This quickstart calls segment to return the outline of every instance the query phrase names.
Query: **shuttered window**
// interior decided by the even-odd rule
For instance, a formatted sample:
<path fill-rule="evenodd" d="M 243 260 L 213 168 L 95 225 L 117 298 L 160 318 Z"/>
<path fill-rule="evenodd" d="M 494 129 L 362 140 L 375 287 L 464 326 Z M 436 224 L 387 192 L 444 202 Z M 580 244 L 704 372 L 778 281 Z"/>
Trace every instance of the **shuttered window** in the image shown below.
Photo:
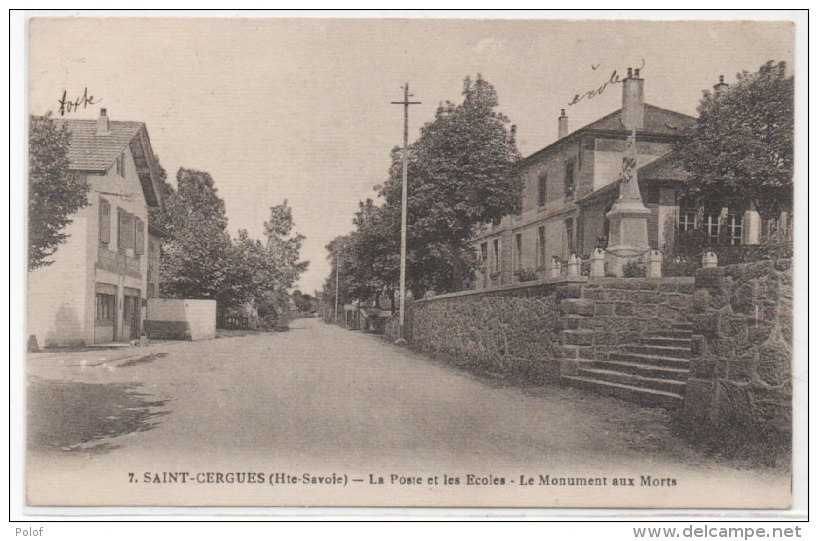
<path fill-rule="evenodd" d="M 144 253 L 145 236 L 144 235 L 144 222 L 140 219 L 135 217 L 135 244 L 134 248 L 135 254 L 140 255 Z"/>
<path fill-rule="evenodd" d="M 574 192 L 575 183 L 574 174 L 574 161 L 572 160 L 565 163 L 565 177 L 564 181 L 565 187 L 565 195 L 572 195 Z"/>
<path fill-rule="evenodd" d="M 100 199 L 99 218 L 99 242 L 107 246 L 110 242 L 110 232 L 111 222 L 110 218 L 111 210 L 110 204 L 104 199 Z"/>
<path fill-rule="evenodd" d="M 123 250 L 134 248 L 134 216 L 128 213 L 122 209 L 118 207 L 118 220 L 119 224 L 118 231 L 118 247 Z"/>
<path fill-rule="evenodd" d="M 547 199 L 547 175 L 544 173 L 538 177 L 538 206 L 542 207 L 546 205 Z"/>

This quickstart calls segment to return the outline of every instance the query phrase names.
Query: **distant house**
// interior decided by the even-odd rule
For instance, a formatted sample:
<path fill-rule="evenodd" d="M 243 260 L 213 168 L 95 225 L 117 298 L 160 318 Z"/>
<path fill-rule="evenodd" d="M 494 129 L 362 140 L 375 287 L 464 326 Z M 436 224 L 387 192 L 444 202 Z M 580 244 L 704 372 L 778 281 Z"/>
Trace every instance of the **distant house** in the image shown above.
<path fill-rule="evenodd" d="M 53 257 L 53 264 L 30 272 L 28 278 L 28 336 L 35 335 L 39 346 L 60 346 L 125 341 L 141 336 L 147 298 L 158 295 L 159 281 L 158 267 L 160 230 L 149 223 L 148 211 L 163 204 L 153 153 L 145 124 L 140 122 L 111 121 L 103 108 L 97 120 L 56 120 L 65 124 L 70 132 L 69 160 L 71 170 L 85 176 L 90 188 L 88 196 L 89 204 L 72 216 L 73 222 L 67 229 L 69 237 L 66 243 L 59 246 Z"/>
<path fill-rule="evenodd" d="M 606 215 L 619 195 L 619 177 L 628 132 L 622 122 L 623 115 L 633 115 L 642 127 L 637 130 L 637 161 L 639 186 L 645 206 L 651 210 L 648 225 L 648 243 L 655 248 L 662 248 L 675 241 L 676 231 L 691 229 L 697 218 L 709 236 L 741 244 L 741 222 L 745 206 L 740 202 L 711 201 L 704 205 L 704 217 L 696 215 L 703 202 L 688 203 L 679 199 L 680 189 L 689 176 L 674 160 L 671 147 L 695 121 L 694 117 L 644 103 L 644 81 L 636 69 L 623 82 L 623 107 L 571 133 L 564 109 L 559 119 L 559 140 L 521 160 L 520 170 L 524 180 L 522 212 L 478 229 L 473 242 L 481 261 L 474 287 L 481 288 L 519 281 L 521 274 L 546 278 L 553 257 L 564 261 L 573 253 L 587 257 L 598 244 L 605 248 L 609 225 Z M 722 216 L 727 208 L 728 217 Z"/>

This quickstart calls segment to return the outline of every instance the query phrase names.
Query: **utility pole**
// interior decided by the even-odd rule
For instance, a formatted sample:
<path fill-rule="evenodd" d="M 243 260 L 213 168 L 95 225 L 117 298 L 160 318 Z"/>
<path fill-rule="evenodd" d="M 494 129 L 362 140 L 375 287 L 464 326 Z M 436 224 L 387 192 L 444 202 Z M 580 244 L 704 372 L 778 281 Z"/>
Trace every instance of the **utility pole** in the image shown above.
<path fill-rule="evenodd" d="M 405 287 L 407 230 L 408 168 L 408 125 L 409 105 L 419 104 L 422 102 L 410 102 L 409 85 L 407 81 L 403 88 L 404 92 L 404 97 L 403 101 L 393 101 L 392 104 L 404 105 L 404 143 L 402 157 L 402 185 L 401 208 L 401 243 L 400 266 L 399 331 L 399 338 L 394 342 L 397 344 L 406 344 L 404 331 L 405 313 Z"/>
<path fill-rule="evenodd" d="M 339 323 L 338 318 L 339 291 L 339 260 L 337 252 L 335 258 L 336 269 L 335 286 L 335 321 L 337 325 Z"/>

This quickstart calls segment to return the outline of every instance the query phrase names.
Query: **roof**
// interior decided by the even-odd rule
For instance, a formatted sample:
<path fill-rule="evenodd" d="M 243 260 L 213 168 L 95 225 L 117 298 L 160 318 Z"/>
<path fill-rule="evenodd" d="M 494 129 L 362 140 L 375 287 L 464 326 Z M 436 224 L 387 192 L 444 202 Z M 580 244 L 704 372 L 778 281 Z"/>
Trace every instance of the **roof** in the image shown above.
<path fill-rule="evenodd" d="M 690 174 L 685 170 L 681 166 L 678 162 L 677 156 L 671 151 L 660 157 L 637 169 L 637 176 L 640 187 L 644 182 L 661 181 L 669 181 L 684 182 L 690 178 Z M 577 205 L 584 206 L 600 199 L 611 193 L 618 195 L 620 180 L 615 180 L 575 201 Z"/>
<path fill-rule="evenodd" d="M 654 180 L 667 180 L 686 181 L 691 178 L 690 173 L 684 169 L 678 160 L 678 156 L 673 152 L 670 152 L 638 169 L 638 178 Z"/>
<path fill-rule="evenodd" d="M 162 205 L 162 192 L 158 185 L 159 181 L 155 162 L 145 123 L 130 121 L 109 121 L 109 133 L 105 135 L 96 135 L 97 120 L 54 119 L 58 124 L 67 126 L 70 133 L 70 141 L 68 153 L 70 169 L 75 171 L 105 173 L 127 147 L 131 149 L 138 175 L 146 201 L 150 207 L 158 207 Z"/>
<path fill-rule="evenodd" d="M 66 125 L 71 133 L 71 140 L 68 154 L 71 170 L 97 172 L 105 172 L 129 144 L 144 124 L 140 122 L 122 121 L 109 121 L 110 135 L 96 135 L 97 120 L 76 120 L 54 119 L 57 123 Z"/>
<path fill-rule="evenodd" d="M 686 128 L 692 125 L 696 121 L 694 117 L 645 103 L 644 108 L 644 128 L 638 132 L 662 135 L 677 136 L 682 134 Z M 622 121 L 622 108 L 579 129 L 584 130 L 627 131 Z"/>
<path fill-rule="evenodd" d="M 695 117 L 644 103 L 644 126 L 643 130 L 637 130 L 637 134 L 670 137 L 677 137 L 684 134 L 686 128 L 691 127 L 696 121 Z M 621 108 L 609 114 L 568 134 L 564 137 L 524 158 L 522 162 L 524 163 L 561 144 L 562 142 L 581 134 L 591 132 L 618 132 L 625 134 L 630 133 L 622 123 L 622 110 Z"/>

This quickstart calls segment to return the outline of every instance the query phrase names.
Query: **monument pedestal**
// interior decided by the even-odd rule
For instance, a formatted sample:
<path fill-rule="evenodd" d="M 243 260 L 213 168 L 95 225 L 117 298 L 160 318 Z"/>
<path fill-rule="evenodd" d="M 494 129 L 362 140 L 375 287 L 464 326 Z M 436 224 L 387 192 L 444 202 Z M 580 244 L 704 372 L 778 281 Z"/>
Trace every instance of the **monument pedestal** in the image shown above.
<path fill-rule="evenodd" d="M 638 184 L 637 168 L 636 131 L 639 127 L 635 122 L 625 123 L 633 131 L 626 141 L 626 147 L 620 177 L 619 196 L 607 214 L 609 222 L 609 238 L 607 252 L 608 272 L 620 277 L 624 275 L 623 266 L 627 263 L 643 256 L 649 251 L 647 224 L 651 211 L 644 206 Z"/>
<path fill-rule="evenodd" d="M 647 224 L 651 211 L 642 204 L 641 200 L 617 201 L 607 215 L 609 222 L 609 240 L 607 252 L 608 271 L 619 277 L 623 277 L 623 266 L 627 263 L 643 256 L 649 249 Z"/>

